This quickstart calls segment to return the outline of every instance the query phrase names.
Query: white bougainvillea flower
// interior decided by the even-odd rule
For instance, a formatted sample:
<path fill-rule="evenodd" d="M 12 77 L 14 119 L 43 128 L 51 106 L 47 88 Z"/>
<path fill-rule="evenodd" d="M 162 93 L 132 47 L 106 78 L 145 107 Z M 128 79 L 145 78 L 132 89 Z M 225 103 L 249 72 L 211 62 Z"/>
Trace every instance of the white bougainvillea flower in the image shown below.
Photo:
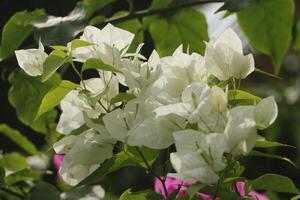
<path fill-rule="evenodd" d="M 77 136 L 67 136 L 54 145 L 54 150 L 58 152 L 55 153 L 65 153 L 65 156 L 59 171 L 59 173 L 65 182 L 71 185 L 76 185 L 90 174 L 99 167 L 102 162 L 109 158 L 113 156 L 113 148 L 115 141 L 111 136 L 103 134 L 98 134 L 91 129 L 90 129 Z M 70 141 L 73 143 L 70 145 Z"/>
<path fill-rule="evenodd" d="M 217 133 L 205 134 L 201 132 L 193 130 L 184 130 L 173 133 L 177 152 L 170 154 L 170 160 L 173 167 L 177 173 L 169 173 L 168 176 L 171 177 L 176 178 L 187 181 L 200 181 L 203 183 L 215 183 L 219 180 L 218 172 L 222 171 L 226 166 L 224 162 L 223 154 L 225 151 L 227 144 L 227 138 L 225 134 Z"/>
<path fill-rule="evenodd" d="M 160 106 L 154 110 L 157 117 L 161 116 L 165 116 L 171 114 L 175 114 L 186 119 L 190 123 L 197 124 L 199 129 L 203 131 L 208 133 L 215 132 L 223 132 L 225 125 L 225 120 L 227 108 L 227 97 L 223 90 L 217 87 L 209 88 L 208 84 L 198 83 L 193 83 L 185 88 L 182 94 L 181 101 L 177 103 L 172 103 L 165 105 Z"/>
<path fill-rule="evenodd" d="M 163 104 L 175 103 L 179 101 L 181 97 L 183 90 L 189 85 L 193 83 L 207 83 L 208 74 L 206 69 L 204 66 L 204 62 L 202 56 L 198 54 L 194 53 L 191 55 L 183 53 L 182 46 L 179 46 L 173 54 L 172 56 L 162 58 L 161 61 L 162 74 L 160 78 L 155 82 L 151 91 L 151 96 Z"/>
<path fill-rule="evenodd" d="M 271 125 L 272 124 L 273 124 L 277 117 L 278 113 L 278 108 L 275 100 L 273 96 L 263 99 L 261 102 L 260 101 L 256 107 L 255 112 L 255 117 L 257 128 L 261 130 L 265 129 Z"/>
<path fill-rule="evenodd" d="M 236 155 L 245 154 L 250 152 L 254 146 L 256 141 L 257 136 L 257 132 L 255 118 L 255 106 L 237 106 L 229 111 L 228 114 L 228 121 L 226 125 L 225 132 L 228 136 L 228 141 L 227 152 L 232 153 Z"/>
<path fill-rule="evenodd" d="M 150 56 L 148 60 L 148 62 L 143 62 L 138 59 L 136 57 L 132 60 L 126 59 L 122 60 L 122 66 L 121 71 L 123 72 L 124 80 L 124 85 L 128 86 L 130 91 L 137 95 L 142 92 L 145 93 L 152 84 L 158 79 L 162 72 L 161 67 L 161 62 L 158 53 L 154 50 Z"/>
<path fill-rule="evenodd" d="M 48 55 L 44 51 L 44 47 L 40 40 L 39 42 L 39 47 L 40 48 L 36 49 L 16 50 L 15 53 L 19 66 L 29 75 L 32 76 L 37 76 L 42 75 L 43 71 L 43 64 L 46 59 Z"/>
<path fill-rule="evenodd" d="M 129 46 L 134 38 L 134 34 L 125 30 L 117 28 L 110 24 L 108 24 L 101 30 L 93 26 L 87 26 L 84 30 L 83 34 L 79 39 L 87 41 L 95 45 L 84 46 L 86 47 L 80 47 L 73 50 L 72 54 L 75 59 L 80 62 L 84 62 L 91 58 L 97 58 L 101 59 L 105 63 L 114 66 L 118 66 L 120 62 L 121 55 L 126 53 L 126 50 Z"/>
<path fill-rule="evenodd" d="M 273 97 L 268 97 L 259 102 L 256 106 L 238 106 L 232 109 L 228 113 L 228 122 L 225 129 L 225 134 L 227 134 L 229 139 L 227 151 L 236 154 L 236 155 L 249 153 L 255 145 L 257 137 L 258 137 L 257 133 L 257 129 L 263 130 L 272 124 L 275 120 L 277 116 L 278 112 L 277 105 Z"/>
<path fill-rule="evenodd" d="M 103 121 L 108 131 L 116 140 L 124 142 L 132 146 L 144 146 L 155 149 L 163 149 L 171 145 L 174 141 L 172 135 L 173 132 L 183 129 L 185 125 L 185 121 L 180 117 L 173 115 L 166 116 L 157 118 L 153 112 L 153 105 L 149 102 L 139 103 L 132 100 L 125 106 L 125 110 L 117 109 L 107 114 L 103 117 Z"/>
<path fill-rule="evenodd" d="M 214 75 L 216 77 L 220 80 L 227 80 L 231 78 L 231 77 L 239 79 L 245 79 L 248 75 L 254 71 L 254 62 L 253 55 L 251 54 L 244 56 L 243 53 L 242 43 L 240 39 L 237 35 L 233 30 L 229 28 L 219 36 L 218 40 L 212 40 L 206 44 L 206 49 L 204 58 L 205 60 L 205 66 L 210 74 Z"/>
<path fill-rule="evenodd" d="M 60 105 L 62 112 L 56 130 L 63 134 L 67 134 L 83 125 L 85 123 L 84 114 L 85 112 L 88 117 L 93 119 L 98 118 L 101 113 L 105 113 L 109 110 L 111 106 L 114 107 L 114 105 L 110 105 L 110 101 L 114 96 L 118 94 L 118 82 L 116 78 L 112 73 L 108 72 L 100 72 L 102 78 L 93 78 L 86 80 L 82 84 L 91 95 L 88 97 L 84 95 L 80 95 L 80 90 L 73 90 L 68 93 L 61 102 Z M 98 101 L 94 103 L 89 101 L 89 98 L 91 98 L 98 95 L 100 99 L 101 105 Z"/>

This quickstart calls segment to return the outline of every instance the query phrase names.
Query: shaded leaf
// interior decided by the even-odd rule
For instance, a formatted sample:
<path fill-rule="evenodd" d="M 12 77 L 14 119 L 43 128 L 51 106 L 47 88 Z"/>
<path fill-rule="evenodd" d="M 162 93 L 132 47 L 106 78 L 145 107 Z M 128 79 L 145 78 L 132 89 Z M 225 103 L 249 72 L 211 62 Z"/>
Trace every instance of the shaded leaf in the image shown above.
<path fill-rule="evenodd" d="M 40 78 L 36 77 L 30 77 L 20 70 L 16 70 L 11 73 L 9 77 L 9 81 L 12 85 L 8 94 L 9 101 L 16 110 L 19 120 L 36 131 L 42 133 L 47 133 L 51 127 L 56 126 L 55 121 L 57 112 L 54 110 L 43 115 L 38 119 L 34 121 L 35 118 L 42 101 L 43 97 L 53 88 L 57 87 L 61 80 L 59 74 L 54 74 L 50 79 L 43 83 L 41 82 Z"/>
<path fill-rule="evenodd" d="M 288 49 L 291 39 L 293 22 L 294 16 L 294 12 L 295 8 L 293 0 L 264 0 L 262 1 L 254 1 L 251 5 L 244 9 L 238 12 L 238 21 L 244 33 L 245 33 L 251 44 L 254 48 L 263 53 L 272 57 L 275 72 L 278 73 L 280 69 L 283 59 Z"/>
<path fill-rule="evenodd" d="M 205 49 L 204 41 L 208 41 L 208 37 L 206 21 L 204 15 L 197 11 L 193 9 L 187 9 L 178 10 L 174 15 L 167 19 L 161 17 L 154 20 L 150 23 L 149 27 L 149 31 L 155 43 L 155 47 L 158 52 L 161 56 L 167 56 L 171 55 L 174 51 L 180 44 L 184 44 L 185 48 L 189 47 L 190 52 L 195 52 L 203 54 Z"/>
<path fill-rule="evenodd" d="M 13 171 L 17 171 L 28 167 L 28 165 L 26 161 L 25 157 L 24 157 L 20 154 L 16 152 L 11 152 L 13 153 L 8 153 L 4 155 L 0 161 L 0 166 L 6 169 Z"/>
<path fill-rule="evenodd" d="M 162 195 L 159 194 L 154 192 L 155 191 L 148 190 L 137 192 L 131 192 L 131 189 L 129 189 L 123 193 L 119 199 L 120 200 L 162 200 L 164 199 Z"/>
<path fill-rule="evenodd" d="M 58 200 L 60 199 L 58 190 L 53 186 L 47 183 L 41 182 L 34 186 L 29 192 L 28 196 L 28 200 Z"/>
<path fill-rule="evenodd" d="M 295 194 L 299 194 L 300 192 L 295 185 L 291 179 L 287 177 L 281 175 L 273 174 L 266 174 L 259 177 L 254 180 L 251 180 L 247 182 L 245 187 L 247 191 L 254 190 L 264 190 L 277 192 L 290 193 Z"/>
<path fill-rule="evenodd" d="M 8 186 L 13 185 L 20 182 L 32 181 L 39 177 L 41 174 L 38 173 L 26 168 L 21 170 L 10 174 L 6 177 L 6 183 Z"/>
<path fill-rule="evenodd" d="M 245 8 L 249 6 L 254 0 L 226 0 L 224 4 L 221 8 L 219 8 L 217 12 L 227 10 L 231 12 L 235 12 Z"/>
<path fill-rule="evenodd" d="M 297 168 L 297 165 L 288 158 L 279 156 L 277 155 L 270 154 L 257 151 L 254 150 L 252 151 L 248 154 L 246 155 L 249 156 L 261 157 L 272 158 L 277 159 L 288 162 L 288 163 L 292 165 L 296 168 Z"/>
<path fill-rule="evenodd" d="M 116 0 L 83 0 L 83 5 L 86 11 L 86 14 L 87 18 L 91 17 L 96 11 L 110 3 L 114 2 Z"/>
<path fill-rule="evenodd" d="M 264 139 L 259 139 L 256 141 L 255 148 L 266 148 L 281 147 L 287 147 L 296 148 L 293 146 L 289 145 L 280 143 L 273 141 L 268 141 Z"/>
<path fill-rule="evenodd" d="M 2 134 L 9 138 L 11 140 L 16 144 L 26 151 L 28 153 L 33 154 L 37 154 L 39 153 L 37 149 L 34 144 L 30 141 L 17 130 L 14 129 L 5 124 L 0 124 L 0 134 Z"/>
<path fill-rule="evenodd" d="M 32 12 L 24 11 L 23 11 L 15 13 L 4 26 L 2 32 L 1 44 L 0 49 L 0 61 L 12 55 L 16 49 L 18 49 L 24 40 L 33 32 L 34 28 L 31 23 L 36 20 L 45 14 L 44 10 L 40 9 L 38 9 Z"/>

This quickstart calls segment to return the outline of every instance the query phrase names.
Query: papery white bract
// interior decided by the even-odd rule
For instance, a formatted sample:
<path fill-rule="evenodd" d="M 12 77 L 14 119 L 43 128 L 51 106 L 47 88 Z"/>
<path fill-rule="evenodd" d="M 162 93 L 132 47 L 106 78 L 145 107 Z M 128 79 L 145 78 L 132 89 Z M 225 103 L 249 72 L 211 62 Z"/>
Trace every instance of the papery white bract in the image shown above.
<path fill-rule="evenodd" d="M 114 105 L 110 105 L 110 101 L 114 96 L 118 94 L 119 86 L 115 76 L 110 72 L 100 72 L 101 78 L 93 78 L 83 81 L 81 90 L 85 87 L 88 97 L 80 94 L 80 89 L 70 91 L 64 98 L 61 102 L 62 113 L 59 120 L 57 127 L 57 131 L 64 134 L 67 134 L 83 125 L 85 122 L 84 117 L 84 113 L 86 113 L 88 117 L 93 119 L 98 117 L 101 113 L 105 113 L 109 109 L 114 107 Z M 87 101 L 92 98 L 96 98 L 96 102 Z"/>
<path fill-rule="evenodd" d="M 83 35 L 79 38 L 82 40 L 87 41 L 93 44 L 88 46 L 76 48 L 71 54 L 77 60 L 75 61 L 84 62 L 91 58 L 97 58 L 101 59 L 104 63 L 109 64 L 113 66 L 118 66 L 120 63 L 121 55 L 126 53 L 126 48 L 128 48 L 134 38 L 134 34 L 124 30 L 118 28 L 108 23 L 103 29 L 99 29 L 93 26 L 87 26 L 84 30 Z"/>
<path fill-rule="evenodd" d="M 111 136 L 103 134 L 98 134 L 91 129 L 84 132 L 78 136 L 67 136 L 54 145 L 54 150 L 58 153 L 64 153 L 65 156 L 60 169 L 59 172 L 65 182 L 71 185 L 76 185 L 90 174 L 99 167 L 102 162 L 109 158 L 113 156 L 113 149 L 115 141 Z M 101 154 L 98 153 L 101 152 Z"/>
<path fill-rule="evenodd" d="M 205 134 L 201 132 L 193 130 L 182 130 L 174 133 L 175 143 L 177 152 L 170 154 L 170 159 L 173 166 L 177 173 L 171 173 L 167 176 L 177 178 L 188 181 L 199 180 L 203 183 L 216 183 L 219 178 L 218 173 L 226 167 L 224 160 L 223 154 L 227 145 L 227 139 L 226 135 L 221 133 L 217 133 Z"/>
<path fill-rule="evenodd" d="M 32 76 L 37 76 L 42 75 L 43 71 L 43 64 L 46 59 L 48 55 L 44 51 L 44 47 L 40 40 L 39 42 L 39 47 L 40 48 L 36 49 L 16 50 L 15 53 L 19 66 L 29 75 Z"/>
<path fill-rule="evenodd" d="M 233 30 L 229 28 L 219 36 L 218 40 L 213 40 L 207 43 L 206 48 L 204 59 L 205 59 L 205 65 L 210 74 L 214 75 L 216 77 L 220 80 L 227 80 L 231 78 L 231 77 L 239 79 L 243 79 L 247 77 L 247 76 L 254 71 L 254 60 L 252 54 L 244 56 L 243 54 L 242 43 L 240 39 L 237 35 Z"/>

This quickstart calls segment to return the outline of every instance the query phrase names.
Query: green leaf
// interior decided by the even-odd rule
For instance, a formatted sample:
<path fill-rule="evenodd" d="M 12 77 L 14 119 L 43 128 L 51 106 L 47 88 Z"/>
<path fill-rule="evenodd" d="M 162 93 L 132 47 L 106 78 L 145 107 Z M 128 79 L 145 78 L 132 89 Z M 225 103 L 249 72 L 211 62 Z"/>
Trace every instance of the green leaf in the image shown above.
<path fill-rule="evenodd" d="M 133 99 L 137 97 L 133 94 L 127 93 L 122 93 L 122 92 L 116 95 L 116 96 L 111 99 L 111 104 L 113 104 L 121 102 L 126 102 L 124 103 L 128 102 Z"/>
<path fill-rule="evenodd" d="M 149 31 L 154 41 L 156 49 L 161 56 L 168 56 L 172 54 L 177 47 L 181 44 L 183 44 L 185 48 L 189 47 L 190 52 L 195 52 L 203 54 L 205 49 L 204 41 L 208 41 L 208 37 L 206 21 L 204 15 L 197 11 L 193 9 L 187 8 L 176 12 L 174 15 L 167 19 L 161 17 L 154 20 L 149 24 Z"/>
<path fill-rule="evenodd" d="M 12 85 L 8 94 L 9 100 L 12 106 L 16 109 L 17 115 L 20 121 L 29 126 L 36 131 L 42 133 L 48 133 L 51 128 L 55 128 L 56 124 L 55 123 L 57 112 L 54 110 L 43 115 L 39 119 L 35 121 L 35 118 L 42 101 L 43 97 L 53 88 L 57 87 L 61 81 L 59 74 L 54 74 L 50 79 L 43 83 L 41 82 L 40 78 L 36 77 L 31 77 L 27 75 L 23 72 L 18 69 L 11 73 L 9 77 L 9 81 Z"/>
<path fill-rule="evenodd" d="M 228 97 L 229 101 L 233 101 L 232 102 L 244 105 L 244 104 L 248 105 L 247 104 L 253 105 L 255 103 L 259 103 L 261 100 L 261 98 L 254 95 L 245 91 L 239 90 L 229 90 L 228 93 Z"/>
<path fill-rule="evenodd" d="M 252 46 L 259 51 L 263 53 L 272 57 L 274 68 L 275 73 L 279 73 L 282 62 L 285 55 L 288 49 L 291 40 L 295 6 L 294 4 L 294 0 L 263 0 L 261 1 L 255 1 L 248 7 L 238 12 L 238 21 L 243 31 L 248 38 Z"/>
<path fill-rule="evenodd" d="M 149 6 L 149 10 L 159 9 L 168 7 L 173 0 L 153 0 L 151 3 L 150 8 Z"/>
<path fill-rule="evenodd" d="M 138 163 L 128 158 L 130 157 L 124 152 L 120 152 L 111 158 L 107 160 L 97 169 L 90 175 L 80 183 L 78 184 L 80 185 L 84 185 L 90 183 L 96 182 L 100 180 L 106 175 L 119 169 L 123 167 L 130 166 L 139 166 Z"/>
<path fill-rule="evenodd" d="M 41 182 L 34 186 L 29 192 L 28 196 L 28 200 L 58 200 L 60 199 L 58 190 L 53 186 L 47 183 Z"/>
<path fill-rule="evenodd" d="M 84 63 L 82 67 L 82 71 L 84 70 L 91 69 L 95 69 L 107 71 L 116 72 L 120 72 L 120 70 L 115 67 L 108 65 L 104 63 L 99 59 L 94 58 L 90 58 L 92 59 L 89 59 Z"/>
<path fill-rule="evenodd" d="M 202 189 L 208 185 L 206 184 L 201 183 L 198 183 L 194 184 L 188 187 L 188 194 L 190 199 L 192 199 L 197 193 L 198 192 Z"/>
<path fill-rule="evenodd" d="M 2 167 L 0 167 L 0 186 L 6 185 L 5 184 L 5 169 Z"/>
<path fill-rule="evenodd" d="M 64 52 L 68 51 L 68 48 L 66 46 L 62 46 L 56 45 L 57 46 L 53 45 L 55 46 L 51 46 L 49 47 L 55 50 L 66 51 Z"/>
<path fill-rule="evenodd" d="M 28 165 L 25 158 L 20 154 L 16 152 L 11 152 L 13 153 L 8 153 L 4 155 L 0 161 L 0 166 L 6 169 L 13 171 L 17 171 L 28 167 Z"/>
<path fill-rule="evenodd" d="M 6 177 L 6 185 L 11 186 L 11 185 L 15 185 L 16 183 L 23 182 L 32 181 L 38 178 L 41 174 L 41 173 L 36 172 L 32 170 L 26 168 L 21 170 L 10 174 Z"/>
<path fill-rule="evenodd" d="M 64 80 L 60 82 L 60 83 L 57 87 L 53 88 L 49 91 L 47 93 L 43 98 L 38 110 L 37 114 L 35 119 L 37 119 L 45 113 L 56 107 L 65 96 L 66 94 L 77 87 L 77 84 L 74 83 L 67 80 Z"/>
<path fill-rule="evenodd" d="M 56 71 L 59 67 L 60 67 L 66 62 L 68 58 L 67 54 L 63 51 L 59 50 L 56 50 L 52 51 L 45 61 L 43 65 L 43 67 L 42 82 L 43 82 L 47 81 Z"/>
<path fill-rule="evenodd" d="M 2 134 L 9 138 L 11 140 L 23 149 L 28 153 L 33 154 L 37 154 L 39 153 L 34 144 L 30 141 L 17 130 L 14 129 L 5 124 L 0 124 L 0 134 Z"/>
<path fill-rule="evenodd" d="M 299 54 L 300 48 L 300 20 L 298 20 L 296 24 L 296 32 L 295 45 L 294 46 L 295 50 L 297 50 Z"/>
<path fill-rule="evenodd" d="M 86 14 L 87 18 L 91 17 L 97 10 L 105 6 L 110 3 L 114 2 L 116 0 L 83 0 L 83 5 L 86 11 Z"/>
<path fill-rule="evenodd" d="M 72 51 L 77 48 L 88 46 L 93 45 L 93 43 L 83 40 L 78 39 L 74 39 L 76 40 L 71 41 L 71 51 Z"/>
<path fill-rule="evenodd" d="M 287 177 L 281 175 L 273 174 L 266 174 L 259 177 L 254 180 L 251 180 L 247 182 L 245 188 L 247 188 L 247 191 L 254 190 L 264 190 L 278 192 L 286 193 L 299 194 L 300 192 L 295 185 L 291 179 Z"/>
<path fill-rule="evenodd" d="M 46 16 L 33 24 L 37 28 L 35 31 L 35 38 L 38 39 L 40 38 L 44 45 L 48 46 L 61 45 L 65 45 L 76 37 L 84 28 L 87 24 L 86 19 L 86 12 L 82 6 L 78 5 L 68 16 L 63 17 L 59 17 L 44 15 Z M 55 17 L 55 20 L 52 19 Z"/>
<path fill-rule="evenodd" d="M 288 162 L 288 163 L 292 165 L 296 168 L 297 168 L 297 165 L 288 158 L 279 156 L 277 155 L 270 154 L 257 151 L 254 150 L 252 151 L 248 154 L 246 156 L 262 157 L 271 158 L 277 159 Z"/>
<path fill-rule="evenodd" d="M 287 147 L 296 148 L 293 146 L 289 145 L 280 143 L 273 141 L 268 141 L 263 138 L 264 139 L 259 139 L 256 141 L 255 148 L 267 148 L 282 147 Z"/>
<path fill-rule="evenodd" d="M 289 200 L 299 200 L 300 199 L 300 195 L 296 195 L 298 196 L 295 196 Z"/>
<path fill-rule="evenodd" d="M 159 194 L 154 192 L 155 191 L 148 190 L 137 192 L 131 192 L 131 189 L 129 189 L 123 193 L 119 199 L 120 200 L 162 200 L 164 199 L 162 195 Z"/>
<path fill-rule="evenodd" d="M 64 200 L 93 200 L 98 199 L 100 200 L 104 192 L 104 189 L 102 192 L 100 189 L 101 186 L 97 185 L 91 186 L 82 186 L 76 187 L 69 191 L 64 193 Z M 107 194 L 105 191 L 105 198 L 107 198 Z"/>
<path fill-rule="evenodd" d="M 139 154 L 141 153 L 147 162 L 150 166 L 154 163 L 157 158 L 159 154 L 159 151 L 142 146 L 143 147 L 133 147 L 128 145 L 124 145 L 124 150 L 127 154 L 128 158 L 138 163 L 139 163 L 140 166 L 146 168 L 147 170 L 147 167 L 141 155 Z"/>
<path fill-rule="evenodd" d="M 146 168 L 146 166 L 143 160 L 134 147 L 131 147 L 126 145 L 125 150 L 115 155 L 111 158 L 107 160 L 97 169 L 89 176 L 80 183 L 78 184 L 81 185 L 96 182 L 100 180 L 106 175 L 115 171 L 121 168 L 129 166 L 143 167 Z M 141 147 L 140 150 L 143 154 L 149 165 L 152 165 L 156 159 L 158 155 L 159 151 L 150 149 L 145 147 Z"/>
<path fill-rule="evenodd" d="M 24 40 L 33 32 L 34 28 L 31 23 L 39 18 L 45 14 L 44 10 L 40 9 L 38 9 L 32 12 L 24 11 L 23 11 L 15 13 L 4 26 L 2 32 L 1 44 L 0 49 L 0 61 L 12 55 L 16 49 L 18 49 Z"/>

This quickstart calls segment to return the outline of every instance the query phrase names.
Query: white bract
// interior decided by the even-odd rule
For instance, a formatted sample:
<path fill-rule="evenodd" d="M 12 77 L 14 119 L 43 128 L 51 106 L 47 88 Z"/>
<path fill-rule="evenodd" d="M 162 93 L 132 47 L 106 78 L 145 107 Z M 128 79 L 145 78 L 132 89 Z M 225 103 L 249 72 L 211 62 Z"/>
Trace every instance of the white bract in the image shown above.
<path fill-rule="evenodd" d="M 61 154 L 65 154 L 65 156 L 61 166 L 59 172 L 65 182 L 71 185 L 76 185 L 90 174 L 99 167 L 102 162 L 109 158 L 113 156 L 113 149 L 115 141 L 110 135 L 98 134 L 94 131 L 90 129 L 77 136 L 68 136 L 64 138 L 58 142 L 54 144 L 54 149 L 57 153 Z"/>
<path fill-rule="evenodd" d="M 109 64 L 113 66 L 117 66 L 121 64 L 120 63 L 121 56 L 125 54 L 127 49 L 131 43 L 134 37 L 134 34 L 124 30 L 118 28 L 108 23 L 103 29 L 99 29 L 93 26 L 87 26 L 84 30 L 83 34 L 79 39 L 92 43 L 93 45 L 86 46 L 77 48 L 71 52 L 72 56 L 74 57 L 76 61 L 83 62 L 91 58 L 96 58 L 101 59 L 104 63 Z"/>
<path fill-rule="evenodd" d="M 242 43 L 240 39 L 237 35 L 233 30 L 229 28 L 225 32 L 220 35 L 218 39 L 209 41 L 207 45 L 204 58 L 205 58 L 205 65 L 210 74 L 214 75 L 220 80 L 227 80 L 231 78 L 243 79 L 247 77 L 251 73 L 254 71 L 254 60 L 252 54 L 244 56 L 243 53 Z"/>
<path fill-rule="evenodd" d="M 34 49 L 20 50 L 15 51 L 15 54 L 19 65 L 28 75 L 33 76 L 37 76 L 42 75 L 43 71 L 43 64 L 46 59 L 48 55 L 44 51 L 44 47 L 40 40 L 39 43 L 39 47 L 38 49 Z"/>
<path fill-rule="evenodd" d="M 93 78 L 83 81 L 81 89 L 73 90 L 68 93 L 61 102 L 60 107 L 61 105 L 62 112 L 57 127 L 57 131 L 64 134 L 69 134 L 73 130 L 77 129 L 85 123 L 84 117 L 84 113 L 86 113 L 88 117 L 93 119 L 98 118 L 101 113 L 104 113 L 111 108 L 115 106 L 110 104 L 110 100 L 118 93 L 118 82 L 113 74 L 109 72 L 100 72 L 101 78 Z M 94 103 L 93 98 L 97 100 Z M 86 88 L 83 92 L 82 88 Z"/>
<path fill-rule="evenodd" d="M 98 71 L 100 77 L 83 80 L 78 88 L 70 91 L 62 100 L 60 104 L 62 111 L 57 127 L 57 131 L 63 134 L 70 134 L 54 144 L 54 148 L 57 153 L 66 155 L 60 170 L 60 174 L 66 182 L 72 185 L 77 184 L 89 175 L 107 159 L 113 156 L 113 149 L 116 142 L 124 143 L 130 146 L 139 147 L 143 146 L 154 149 L 166 149 L 175 143 L 176 151 L 170 154 L 171 163 L 176 172 L 168 175 L 179 179 L 198 181 L 202 183 L 215 184 L 218 180 L 220 175 L 227 165 L 229 157 L 233 159 L 248 153 L 254 148 L 258 136 L 257 129 L 262 130 L 268 127 L 275 121 L 278 112 L 276 103 L 273 97 L 264 98 L 259 103 L 248 101 L 243 104 L 235 99 L 240 85 L 235 85 L 235 80 L 230 83 L 229 79 L 244 79 L 254 71 L 254 60 L 252 54 L 244 56 L 241 42 L 237 35 L 230 29 L 226 30 L 219 38 L 208 42 L 204 57 L 196 53 L 184 53 L 182 45 L 177 48 L 172 56 L 160 58 L 154 49 L 148 60 L 140 53 L 143 45 L 139 45 L 134 53 L 127 52 L 135 35 L 131 33 L 108 24 L 101 30 L 92 26 L 86 27 L 80 39 L 87 42 L 87 45 L 71 49 L 72 41 L 68 45 L 68 54 L 73 61 L 84 62 L 92 58 L 98 59 L 106 64 L 104 69 L 109 71 Z M 47 56 L 41 43 L 39 49 L 20 50 L 16 52 L 19 65 L 28 74 L 34 76 L 41 75 L 43 71 L 43 63 Z M 75 136 L 71 132 L 81 127 L 89 127 L 87 131 Z M 127 87 L 126 91 L 122 90 L 120 95 L 119 83 Z M 118 67 L 110 69 L 107 65 Z"/>
<path fill-rule="evenodd" d="M 218 173 L 226 167 L 225 160 L 223 156 L 227 143 L 227 139 L 225 134 L 220 133 L 216 133 L 206 134 L 198 131 L 192 130 L 182 130 L 174 133 L 175 143 L 177 151 L 176 153 L 170 153 L 170 159 L 173 167 L 177 173 L 169 173 L 168 176 L 176 178 L 190 181 L 199 180 L 203 183 L 216 183 L 219 178 Z"/>

